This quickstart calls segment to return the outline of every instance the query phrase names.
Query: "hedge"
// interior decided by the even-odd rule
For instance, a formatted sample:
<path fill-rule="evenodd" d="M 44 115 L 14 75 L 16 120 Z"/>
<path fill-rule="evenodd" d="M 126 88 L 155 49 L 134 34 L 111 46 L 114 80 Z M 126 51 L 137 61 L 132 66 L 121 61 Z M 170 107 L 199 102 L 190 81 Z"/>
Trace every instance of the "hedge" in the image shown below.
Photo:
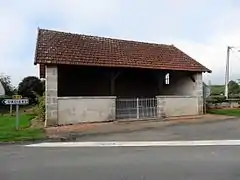
<path fill-rule="evenodd" d="M 42 121 L 45 121 L 45 94 L 44 92 L 43 96 L 37 96 L 38 98 L 38 104 L 35 108 L 36 114 L 37 114 L 37 118 Z"/>

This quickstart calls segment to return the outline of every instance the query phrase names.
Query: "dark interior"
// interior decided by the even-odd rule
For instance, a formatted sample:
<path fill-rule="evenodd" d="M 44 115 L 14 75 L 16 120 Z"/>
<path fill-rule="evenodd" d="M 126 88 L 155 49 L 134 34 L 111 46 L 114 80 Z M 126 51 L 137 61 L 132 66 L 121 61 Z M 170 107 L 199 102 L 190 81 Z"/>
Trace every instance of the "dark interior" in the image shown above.
<path fill-rule="evenodd" d="M 77 66 L 63 65 L 58 67 L 58 97 L 81 96 L 106 96 L 129 97 L 154 97 L 159 94 L 159 85 L 157 71 L 149 69 L 125 68 L 96 67 L 92 66 Z"/>

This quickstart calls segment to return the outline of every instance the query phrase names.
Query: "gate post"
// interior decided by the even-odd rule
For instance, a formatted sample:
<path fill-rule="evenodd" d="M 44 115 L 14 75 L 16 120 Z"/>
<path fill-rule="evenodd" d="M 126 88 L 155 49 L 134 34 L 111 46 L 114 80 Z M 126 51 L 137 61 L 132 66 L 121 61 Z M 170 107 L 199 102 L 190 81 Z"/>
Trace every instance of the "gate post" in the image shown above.
<path fill-rule="evenodd" d="M 136 104 L 137 112 L 137 119 L 139 119 L 139 98 L 137 96 L 137 102 L 136 100 L 137 106 Z"/>

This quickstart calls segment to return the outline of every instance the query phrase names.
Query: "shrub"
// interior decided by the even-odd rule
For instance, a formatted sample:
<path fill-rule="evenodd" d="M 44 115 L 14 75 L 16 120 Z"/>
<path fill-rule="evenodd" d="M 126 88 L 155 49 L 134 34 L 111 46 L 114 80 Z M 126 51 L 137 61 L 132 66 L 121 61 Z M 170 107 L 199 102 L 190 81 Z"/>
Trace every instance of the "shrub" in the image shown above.
<path fill-rule="evenodd" d="M 218 103 L 227 102 L 226 97 L 224 96 L 210 96 L 207 100 L 207 102 L 212 103 Z"/>
<path fill-rule="evenodd" d="M 9 105 L 7 105 L 3 104 L 3 100 L 8 98 L 12 98 L 11 97 L 5 96 L 0 96 L 0 113 L 5 113 L 9 112 Z"/>
<path fill-rule="evenodd" d="M 36 110 L 37 118 L 42 121 L 45 121 L 45 94 L 42 95 L 44 96 L 41 96 L 37 95 L 38 101 L 38 105 L 37 103 Z"/>
<path fill-rule="evenodd" d="M 229 99 L 240 99 L 240 95 L 236 94 L 237 95 L 229 95 Z"/>

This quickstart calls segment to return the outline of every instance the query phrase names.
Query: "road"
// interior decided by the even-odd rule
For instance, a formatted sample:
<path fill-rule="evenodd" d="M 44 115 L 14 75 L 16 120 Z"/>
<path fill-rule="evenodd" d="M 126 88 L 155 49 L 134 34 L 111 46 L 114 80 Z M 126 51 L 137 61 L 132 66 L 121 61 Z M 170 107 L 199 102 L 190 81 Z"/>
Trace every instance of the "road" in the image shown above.
<path fill-rule="evenodd" d="M 240 146 L 215 146 L 193 147 L 138 147 L 86 148 L 37 148 L 18 146 L 0 146 L 0 178 L 6 180 L 32 180 L 30 179 L 39 180 L 47 179 L 70 180 L 80 179 L 87 180 L 105 179 L 124 180 L 147 180 L 200 180 L 240 180 Z"/>
<path fill-rule="evenodd" d="M 240 148 L 239 144 L 235 146 L 198 146 L 158 147 L 61 147 L 40 147 L 26 147 L 22 145 L 16 145 L 0 146 L 0 178 L 6 180 L 21 180 L 32 179 L 37 180 L 48 179 L 69 180 L 73 179 L 96 180 L 96 179 L 137 180 L 145 179 L 156 180 L 162 179 L 167 180 L 224 180 L 228 179 L 235 180 L 240 180 Z M 97 136 L 87 136 L 77 139 L 80 141 L 152 141 L 203 140 L 229 140 L 240 139 L 240 120 L 232 120 L 230 121 L 225 121 L 210 123 L 176 125 L 167 127 L 160 129 L 155 128 L 142 131 L 137 131 L 129 133 L 120 133 Z"/>
<path fill-rule="evenodd" d="M 118 133 L 102 135 L 94 136 L 87 136 L 81 137 L 76 140 L 81 141 L 160 141 L 191 140 L 221 140 L 236 139 L 240 139 L 240 120 L 239 119 L 235 120 L 230 120 L 217 122 L 213 122 L 194 124 L 180 124 L 169 126 L 162 128 L 155 128 L 147 129 L 139 131 L 135 131 L 126 133 Z"/>

